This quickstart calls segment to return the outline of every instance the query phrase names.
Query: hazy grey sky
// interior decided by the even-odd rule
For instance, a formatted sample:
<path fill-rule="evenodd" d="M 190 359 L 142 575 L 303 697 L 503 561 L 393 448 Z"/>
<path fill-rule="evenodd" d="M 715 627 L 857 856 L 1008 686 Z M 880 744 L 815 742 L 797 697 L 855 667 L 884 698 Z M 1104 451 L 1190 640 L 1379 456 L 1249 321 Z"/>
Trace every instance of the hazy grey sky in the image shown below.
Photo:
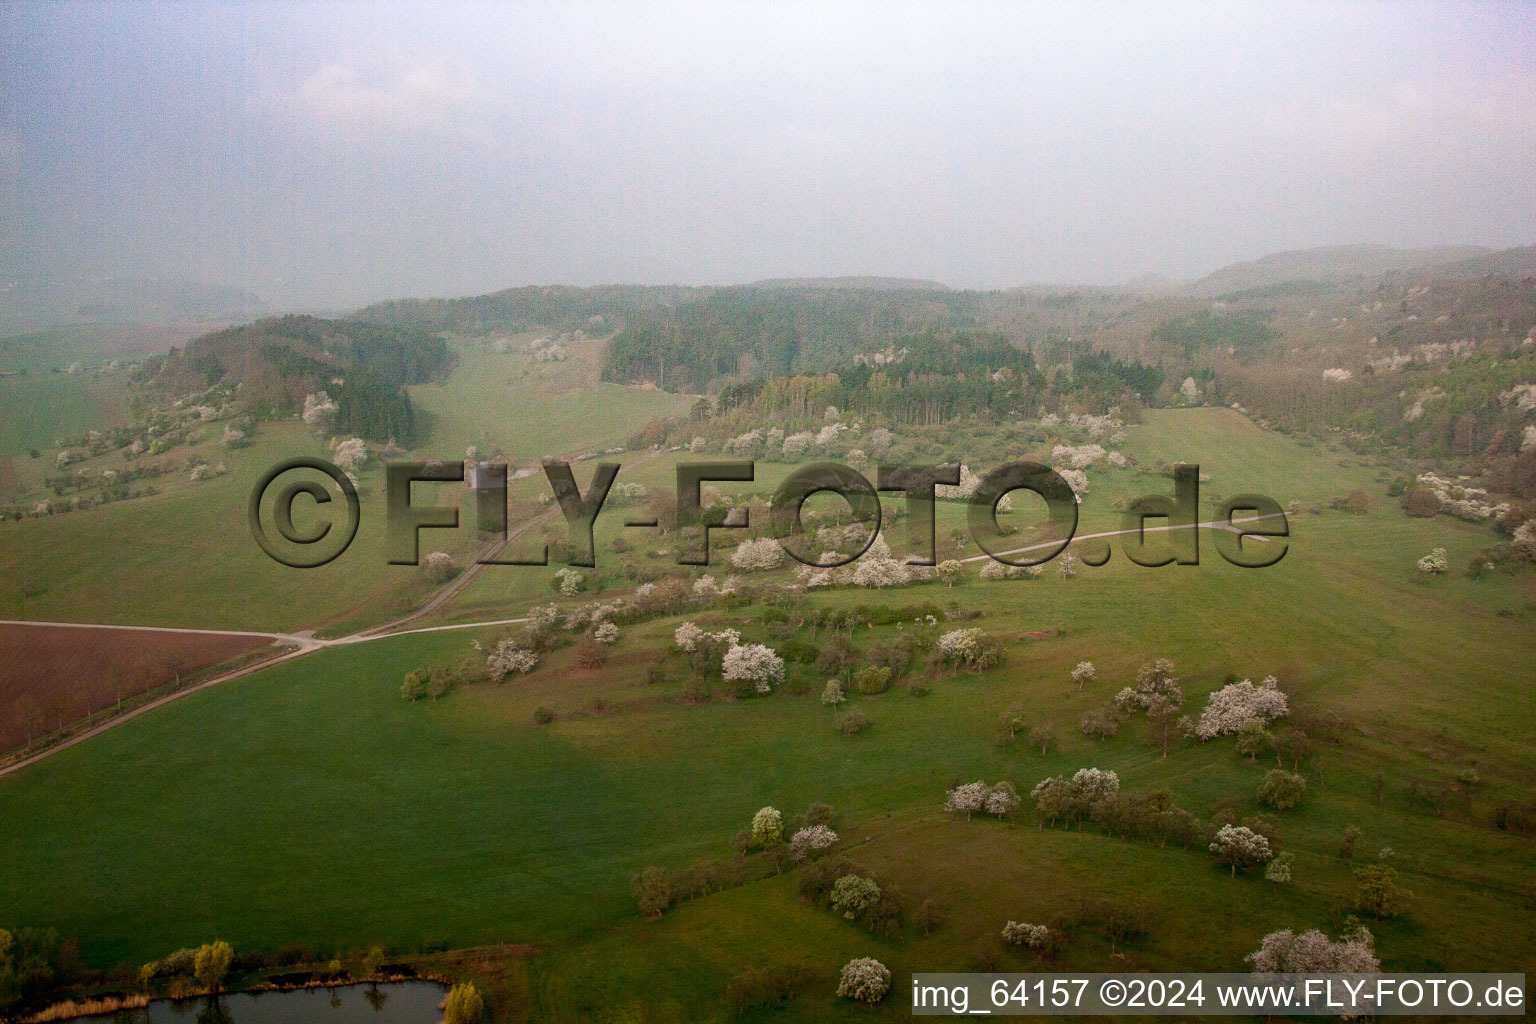
<path fill-rule="evenodd" d="M 352 305 L 383 297 L 467 294 L 523 283 L 724 283 L 787 275 L 876 274 L 931 277 L 959 286 L 1121 281 L 1146 272 L 1185 277 L 1277 250 L 1345 242 L 1527 244 L 1536 241 L 1536 8 L 1528 4 L 855 5 L 772 4 L 408 6 L 398 4 L 261 6 L 18 3 L 0 6 L 0 271 L 183 277 L 244 286 L 279 304 Z"/>

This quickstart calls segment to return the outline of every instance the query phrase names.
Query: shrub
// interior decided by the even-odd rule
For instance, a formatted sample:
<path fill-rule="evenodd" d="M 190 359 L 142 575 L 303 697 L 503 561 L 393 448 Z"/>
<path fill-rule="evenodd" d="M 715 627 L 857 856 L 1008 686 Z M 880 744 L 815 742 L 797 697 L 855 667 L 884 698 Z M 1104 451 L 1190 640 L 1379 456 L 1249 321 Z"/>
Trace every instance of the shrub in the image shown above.
<path fill-rule="evenodd" d="M 829 897 L 833 909 L 839 911 L 848 920 L 855 920 L 861 912 L 874 905 L 881 895 L 880 886 L 871 878 L 855 874 L 849 874 L 839 877 L 834 883 Z"/>
<path fill-rule="evenodd" d="M 1051 930 L 1043 925 L 1016 922 L 1009 920 L 1002 931 L 1002 939 L 1009 944 L 1033 950 L 1042 950 L 1049 947 L 1051 939 Z"/>
<path fill-rule="evenodd" d="M 824 688 L 820 699 L 822 704 L 835 708 L 847 700 L 841 685 L 838 680 L 828 680 Z"/>
<path fill-rule="evenodd" d="M 1117 735 L 1121 722 L 1120 716 L 1112 708 L 1086 713 L 1081 720 L 1081 729 L 1084 734 L 1096 739 L 1108 739 Z"/>
<path fill-rule="evenodd" d="M 845 736 L 853 736 L 873 725 L 871 721 L 859 708 L 853 708 L 837 716 L 833 726 Z"/>
<path fill-rule="evenodd" d="M 422 564 L 429 578 L 436 582 L 444 582 L 456 574 L 457 569 L 450 555 L 442 551 L 434 551 L 424 558 Z"/>
<path fill-rule="evenodd" d="M 1258 789 L 1257 796 L 1260 803 L 1273 809 L 1283 811 L 1291 809 L 1299 805 L 1306 791 L 1306 782 L 1303 776 L 1280 769 L 1271 769 L 1266 774 L 1265 780 Z"/>
<path fill-rule="evenodd" d="M 873 695 L 885 692 L 890 686 L 892 672 L 889 667 L 866 665 L 858 669 L 854 674 L 854 684 L 860 693 Z"/>
<path fill-rule="evenodd" d="M 401 693 L 402 698 L 414 702 L 426 695 L 427 682 L 430 677 L 430 671 L 422 669 L 410 671 L 404 678 Z"/>
<path fill-rule="evenodd" d="M 605 646 L 592 637 L 585 637 L 577 644 L 575 657 L 580 668 L 591 670 L 600 668 L 607 662 L 608 652 Z"/>
<path fill-rule="evenodd" d="M 1413 489 L 1405 491 L 1401 499 L 1403 507 L 1410 517 L 1421 518 L 1431 518 L 1438 514 L 1440 507 L 1440 501 L 1434 491 L 1423 487 L 1417 487 Z"/>
<path fill-rule="evenodd" d="M 1431 553 L 1421 558 L 1417 564 L 1418 571 L 1427 576 L 1433 576 L 1443 574 L 1448 570 L 1448 555 L 1446 549 L 1442 547 L 1433 548 Z"/>
<path fill-rule="evenodd" d="M 878 961 L 871 958 L 859 958 L 851 961 L 842 968 L 839 985 L 836 994 L 840 997 L 871 1005 L 881 1002 L 889 989 L 891 976 L 889 971 Z"/>

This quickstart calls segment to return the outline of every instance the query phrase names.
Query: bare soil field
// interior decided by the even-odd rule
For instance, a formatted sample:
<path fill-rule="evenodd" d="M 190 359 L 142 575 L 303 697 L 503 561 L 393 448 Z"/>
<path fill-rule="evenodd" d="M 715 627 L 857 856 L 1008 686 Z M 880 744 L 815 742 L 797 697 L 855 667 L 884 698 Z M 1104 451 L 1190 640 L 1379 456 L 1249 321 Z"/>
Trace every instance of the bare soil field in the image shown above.
<path fill-rule="evenodd" d="M 45 732 L 55 730 L 129 697 L 209 665 L 225 661 L 271 643 L 265 637 L 208 635 L 121 629 L 106 627 L 85 629 L 43 625 L 0 625 L 0 751 L 10 750 Z"/>

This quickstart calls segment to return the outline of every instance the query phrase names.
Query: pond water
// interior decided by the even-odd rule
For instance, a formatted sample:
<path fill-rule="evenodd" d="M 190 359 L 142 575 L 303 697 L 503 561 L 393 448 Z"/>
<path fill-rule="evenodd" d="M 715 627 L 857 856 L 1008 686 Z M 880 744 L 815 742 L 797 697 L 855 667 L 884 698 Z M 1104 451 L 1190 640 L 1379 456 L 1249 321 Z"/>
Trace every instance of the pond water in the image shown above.
<path fill-rule="evenodd" d="M 434 1024 L 441 1019 L 438 1008 L 446 993 L 445 987 L 429 982 L 413 981 L 373 985 L 362 984 L 338 987 L 255 993 L 236 993 L 220 996 L 216 1005 L 208 998 L 182 1000 L 156 999 L 147 1007 L 76 1019 L 89 1024 Z"/>

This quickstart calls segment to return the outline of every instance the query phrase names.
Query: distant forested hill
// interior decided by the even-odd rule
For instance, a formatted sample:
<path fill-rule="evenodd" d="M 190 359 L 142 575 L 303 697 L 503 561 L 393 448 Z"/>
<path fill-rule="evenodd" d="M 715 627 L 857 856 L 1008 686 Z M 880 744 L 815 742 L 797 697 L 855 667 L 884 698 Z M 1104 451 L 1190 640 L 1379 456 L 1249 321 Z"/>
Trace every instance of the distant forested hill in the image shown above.
<path fill-rule="evenodd" d="M 700 300 L 717 290 L 712 288 L 625 286 L 580 287 L 568 286 L 534 286 L 513 288 L 474 297 L 443 299 L 399 299 L 371 305 L 350 316 L 348 320 L 437 332 L 480 333 L 497 330 L 518 331 L 545 329 L 563 331 L 582 329 L 592 333 L 604 333 L 636 311 Z"/>
<path fill-rule="evenodd" d="M 164 356 L 153 357 L 142 365 L 139 377 L 156 390 L 175 396 L 200 392 L 220 383 L 232 386 L 238 404 L 258 416 L 290 415 L 298 411 L 306 394 L 326 390 L 337 403 L 336 430 L 383 442 L 392 438 L 407 445 L 414 439 L 416 417 L 403 385 L 423 383 L 439 375 L 447 367 L 451 354 L 443 338 L 419 329 L 354 321 L 292 315 L 255 321 L 251 324 L 207 334 Z"/>

